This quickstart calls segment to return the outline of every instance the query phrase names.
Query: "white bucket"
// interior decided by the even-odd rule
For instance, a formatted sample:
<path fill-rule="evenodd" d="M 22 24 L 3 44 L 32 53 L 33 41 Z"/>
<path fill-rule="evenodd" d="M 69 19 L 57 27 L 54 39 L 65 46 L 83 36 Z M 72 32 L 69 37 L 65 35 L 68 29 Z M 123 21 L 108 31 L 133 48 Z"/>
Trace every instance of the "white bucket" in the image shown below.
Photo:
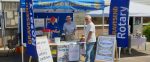
<path fill-rule="evenodd" d="M 60 37 L 55 37 L 54 39 L 55 43 L 60 43 Z"/>

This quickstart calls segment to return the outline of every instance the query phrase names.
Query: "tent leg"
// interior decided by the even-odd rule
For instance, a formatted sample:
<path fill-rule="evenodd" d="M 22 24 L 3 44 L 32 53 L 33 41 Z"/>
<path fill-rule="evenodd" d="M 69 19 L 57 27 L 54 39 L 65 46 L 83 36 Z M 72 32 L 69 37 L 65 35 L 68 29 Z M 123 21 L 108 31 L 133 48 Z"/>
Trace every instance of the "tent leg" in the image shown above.
<path fill-rule="evenodd" d="M 22 56 L 22 62 L 24 62 L 24 53 L 23 40 L 23 9 L 21 7 L 20 11 L 21 9 L 21 44 Z"/>
<path fill-rule="evenodd" d="M 119 47 L 119 59 L 120 61 L 121 53 L 121 47 Z"/>
<path fill-rule="evenodd" d="M 4 48 L 4 52 L 6 50 L 6 46 L 5 35 L 5 15 L 4 11 L 1 11 L 2 14 L 0 15 L 1 27 L 2 39 L 2 44 L 4 45 L 2 45 Z"/>
<path fill-rule="evenodd" d="M 101 35 L 104 35 L 104 23 L 105 25 L 104 20 L 105 22 L 104 10 L 101 12 L 103 13 L 102 22 L 102 32 L 103 34 Z"/>

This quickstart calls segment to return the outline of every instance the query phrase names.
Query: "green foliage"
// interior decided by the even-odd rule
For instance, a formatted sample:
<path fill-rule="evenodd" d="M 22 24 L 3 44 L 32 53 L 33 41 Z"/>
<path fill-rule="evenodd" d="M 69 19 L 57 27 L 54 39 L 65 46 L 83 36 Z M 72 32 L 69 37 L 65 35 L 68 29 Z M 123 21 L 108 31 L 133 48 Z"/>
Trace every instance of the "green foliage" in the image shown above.
<path fill-rule="evenodd" d="M 147 41 L 149 41 L 150 43 L 150 25 L 146 26 L 145 26 L 143 30 L 143 34 L 147 37 Z"/>

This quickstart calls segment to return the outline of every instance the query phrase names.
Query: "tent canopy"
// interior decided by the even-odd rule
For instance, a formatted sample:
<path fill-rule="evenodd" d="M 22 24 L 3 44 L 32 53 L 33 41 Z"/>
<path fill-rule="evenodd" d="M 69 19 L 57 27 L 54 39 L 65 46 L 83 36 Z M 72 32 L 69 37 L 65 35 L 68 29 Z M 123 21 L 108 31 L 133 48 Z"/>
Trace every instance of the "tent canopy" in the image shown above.
<path fill-rule="evenodd" d="M 33 0 L 33 5 L 34 9 L 63 9 L 68 10 L 66 9 L 71 10 L 69 9 L 74 10 L 100 10 L 104 8 L 105 7 L 104 4 L 104 0 L 95 0 L 97 1 L 93 0 Z M 21 0 L 20 3 L 21 8 L 25 8 L 25 0 Z"/>
<path fill-rule="evenodd" d="M 149 5 L 139 4 L 141 3 L 130 2 L 129 11 L 129 16 L 143 17 L 150 17 L 150 6 Z M 88 14 L 94 17 L 102 17 L 102 13 L 103 15 L 102 10 L 94 10 L 96 11 L 91 11 L 86 14 Z M 104 16 L 107 17 L 109 16 L 110 6 L 106 7 L 105 6 L 104 12 Z"/>

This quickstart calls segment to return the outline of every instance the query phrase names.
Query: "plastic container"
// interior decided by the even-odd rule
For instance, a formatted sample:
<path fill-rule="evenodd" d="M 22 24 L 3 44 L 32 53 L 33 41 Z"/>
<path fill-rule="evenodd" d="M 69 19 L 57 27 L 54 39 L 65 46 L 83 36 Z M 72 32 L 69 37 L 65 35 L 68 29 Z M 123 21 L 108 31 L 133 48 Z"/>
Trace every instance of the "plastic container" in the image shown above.
<path fill-rule="evenodd" d="M 55 37 L 54 39 L 55 43 L 60 43 L 60 37 Z"/>

